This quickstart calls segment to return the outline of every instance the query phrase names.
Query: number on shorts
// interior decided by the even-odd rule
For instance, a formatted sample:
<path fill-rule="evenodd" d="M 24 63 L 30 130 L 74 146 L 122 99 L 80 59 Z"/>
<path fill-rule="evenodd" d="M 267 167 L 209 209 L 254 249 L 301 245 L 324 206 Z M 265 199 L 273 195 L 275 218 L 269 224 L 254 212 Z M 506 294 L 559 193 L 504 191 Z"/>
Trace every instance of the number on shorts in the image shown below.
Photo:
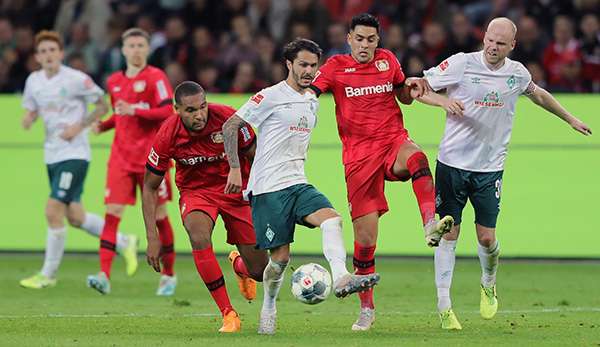
<path fill-rule="evenodd" d="M 502 186 L 502 179 L 498 179 L 497 181 L 496 179 L 495 186 L 496 190 L 495 195 L 497 199 L 500 199 Z"/>
<path fill-rule="evenodd" d="M 61 174 L 59 182 L 59 188 L 65 190 L 66 190 L 70 189 L 73 177 L 73 174 L 70 172 L 63 171 L 65 172 L 61 172 Z"/>

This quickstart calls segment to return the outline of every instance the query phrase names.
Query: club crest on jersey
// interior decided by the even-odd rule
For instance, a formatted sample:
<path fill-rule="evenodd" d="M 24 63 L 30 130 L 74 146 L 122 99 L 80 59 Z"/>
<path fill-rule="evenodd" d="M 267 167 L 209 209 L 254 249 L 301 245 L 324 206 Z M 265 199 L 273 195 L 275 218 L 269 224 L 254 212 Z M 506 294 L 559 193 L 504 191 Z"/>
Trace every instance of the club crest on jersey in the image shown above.
<path fill-rule="evenodd" d="M 251 101 L 257 105 L 259 105 L 264 98 L 265 97 L 261 94 L 255 94 L 251 99 Z"/>
<path fill-rule="evenodd" d="M 377 69 L 381 72 L 389 70 L 389 64 L 388 60 L 384 59 L 380 60 L 375 61 L 375 65 Z"/>
<path fill-rule="evenodd" d="M 144 91 L 146 86 L 146 82 L 143 80 L 139 80 L 134 82 L 133 87 L 134 92 L 139 93 L 143 92 Z"/>
<path fill-rule="evenodd" d="M 222 143 L 224 142 L 224 138 L 222 132 L 220 131 L 216 132 L 215 132 L 210 135 L 211 139 L 214 143 Z"/>

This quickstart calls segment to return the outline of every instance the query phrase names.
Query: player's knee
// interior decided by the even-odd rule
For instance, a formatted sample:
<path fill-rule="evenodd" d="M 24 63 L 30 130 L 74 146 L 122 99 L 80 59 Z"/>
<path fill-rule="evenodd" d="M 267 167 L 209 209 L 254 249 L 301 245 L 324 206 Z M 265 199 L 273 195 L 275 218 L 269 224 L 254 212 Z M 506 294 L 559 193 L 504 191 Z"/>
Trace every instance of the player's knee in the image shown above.
<path fill-rule="evenodd" d="M 116 204 L 110 204 L 106 205 L 106 213 L 117 217 L 121 217 L 124 212 L 125 208 L 125 206 L 124 205 Z"/>
<path fill-rule="evenodd" d="M 77 216 L 75 216 L 67 215 L 67 219 L 69 224 L 74 227 L 76 228 L 80 228 L 84 221 L 81 217 Z"/>
<path fill-rule="evenodd" d="M 496 239 L 495 236 L 496 235 L 492 232 L 488 232 L 490 233 L 483 233 L 485 234 L 478 235 L 478 241 L 480 245 L 484 247 L 488 247 L 492 246 Z"/>
<path fill-rule="evenodd" d="M 195 235 L 190 235 L 190 239 L 191 245 L 193 249 L 199 249 L 199 250 L 208 248 L 208 247 L 212 246 L 212 244 L 210 236 L 198 234 L 193 234 Z"/>

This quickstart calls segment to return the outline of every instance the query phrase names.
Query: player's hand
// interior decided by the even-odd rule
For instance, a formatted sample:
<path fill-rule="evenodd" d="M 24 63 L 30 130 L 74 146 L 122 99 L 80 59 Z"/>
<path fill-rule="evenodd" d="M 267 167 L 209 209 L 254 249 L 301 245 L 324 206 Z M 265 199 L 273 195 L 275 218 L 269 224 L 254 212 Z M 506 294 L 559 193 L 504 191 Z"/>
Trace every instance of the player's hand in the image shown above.
<path fill-rule="evenodd" d="M 231 168 L 229 172 L 227 181 L 224 192 L 226 194 L 231 194 L 240 193 L 242 188 L 242 184 L 241 169 L 239 168 Z"/>
<path fill-rule="evenodd" d="M 22 126 L 24 130 L 29 130 L 31 127 L 35 119 L 32 117 L 28 115 L 25 115 L 22 120 Z"/>
<path fill-rule="evenodd" d="M 83 129 L 83 128 L 82 124 L 78 122 L 78 123 L 73 124 L 66 127 L 63 131 L 60 136 L 61 138 L 62 139 L 66 141 L 70 141 L 78 135 Z"/>
<path fill-rule="evenodd" d="M 147 263 L 157 272 L 161 273 L 160 258 L 160 254 L 162 246 L 159 237 L 153 237 L 148 239 L 147 252 Z"/>
<path fill-rule="evenodd" d="M 135 111 L 135 109 L 132 104 L 130 104 L 122 100 L 118 100 L 115 104 L 115 112 L 116 114 L 129 116 L 134 115 Z"/>
<path fill-rule="evenodd" d="M 412 78 L 407 78 L 405 82 L 405 85 L 407 85 L 411 91 L 411 96 L 416 96 L 413 98 L 418 98 L 429 93 L 432 90 L 429 84 L 425 79 L 421 78 L 417 78 L 411 77 Z M 415 93 L 413 95 L 412 90 L 415 90 Z"/>
<path fill-rule="evenodd" d="M 459 100 L 452 99 L 448 99 L 442 106 L 448 113 L 458 116 L 462 117 L 464 113 L 463 113 L 465 109 L 464 104 Z"/>
<path fill-rule="evenodd" d="M 95 120 L 90 126 L 92 132 L 96 135 L 100 134 L 102 132 L 101 129 L 101 121 L 99 120 Z"/>
<path fill-rule="evenodd" d="M 592 133 L 591 128 L 584 123 L 575 117 L 569 124 L 573 127 L 572 128 L 581 133 L 587 136 L 588 135 L 592 135 Z"/>

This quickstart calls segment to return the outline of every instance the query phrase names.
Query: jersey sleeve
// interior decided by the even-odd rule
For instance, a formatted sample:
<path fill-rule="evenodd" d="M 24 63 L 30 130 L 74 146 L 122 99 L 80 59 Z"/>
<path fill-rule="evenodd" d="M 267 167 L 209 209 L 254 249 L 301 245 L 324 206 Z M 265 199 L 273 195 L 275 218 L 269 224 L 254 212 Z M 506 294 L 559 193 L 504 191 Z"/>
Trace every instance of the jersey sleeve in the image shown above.
<path fill-rule="evenodd" d="M 521 63 L 517 61 L 517 72 L 518 70 L 517 80 L 521 94 L 529 95 L 533 92 L 534 86 L 532 83 L 532 78 L 530 73 L 525 66 Z"/>
<path fill-rule="evenodd" d="M 392 66 L 393 66 L 394 70 L 393 79 L 392 83 L 395 89 L 396 88 L 400 87 L 404 84 L 406 77 L 401 66 L 400 62 L 399 62 L 397 57 L 392 53 L 391 54 L 391 58 L 390 58 Z"/>
<path fill-rule="evenodd" d="M 30 111 L 36 111 L 38 110 L 38 106 L 33 95 L 32 84 L 32 75 L 30 75 L 27 79 L 25 85 L 24 91 L 22 99 L 22 107 Z"/>
<path fill-rule="evenodd" d="M 265 120 L 271 116 L 275 104 L 272 95 L 265 88 L 250 98 L 236 113 L 242 119 L 257 129 Z"/>
<path fill-rule="evenodd" d="M 74 91 L 75 95 L 84 99 L 86 103 L 95 103 L 100 98 L 104 96 L 104 91 L 86 74 L 82 73 L 78 73 L 75 79 L 74 84 Z"/>
<path fill-rule="evenodd" d="M 312 82 L 310 87 L 318 96 L 322 93 L 326 92 L 332 89 L 334 80 L 335 62 L 334 58 L 330 58 L 325 64 L 320 67 L 315 76 Z"/>
<path fill-rule="evenodd" d="M 171 105 L 173 97 L 173 91 L 169 81 L 166 76 L 162 71 L 156 75 L 152 82 L 152 87 L 154 91 L 154 103 L 157 107 L 161 107 L 165 105 Z"/>
<path fill-rule="evenodd" d="M 166 127 L 169 123 L 166 121 L 156 135 L 152 146 L 148 155 L 146 166 L 147 170 L 159 176 L 163 176 L 170 166 L 170 161 L 172 157 L 171 134 L 172 132 Z"/>
<path fill-rule="evenodd" d="M 432 88 L 437 91 L 459 83 L 463 77 L 466 66 L 466 55 L 463 53 L 457 53 L 442 62 L 437 66 L 424 71 L 424 76 Z"/>

